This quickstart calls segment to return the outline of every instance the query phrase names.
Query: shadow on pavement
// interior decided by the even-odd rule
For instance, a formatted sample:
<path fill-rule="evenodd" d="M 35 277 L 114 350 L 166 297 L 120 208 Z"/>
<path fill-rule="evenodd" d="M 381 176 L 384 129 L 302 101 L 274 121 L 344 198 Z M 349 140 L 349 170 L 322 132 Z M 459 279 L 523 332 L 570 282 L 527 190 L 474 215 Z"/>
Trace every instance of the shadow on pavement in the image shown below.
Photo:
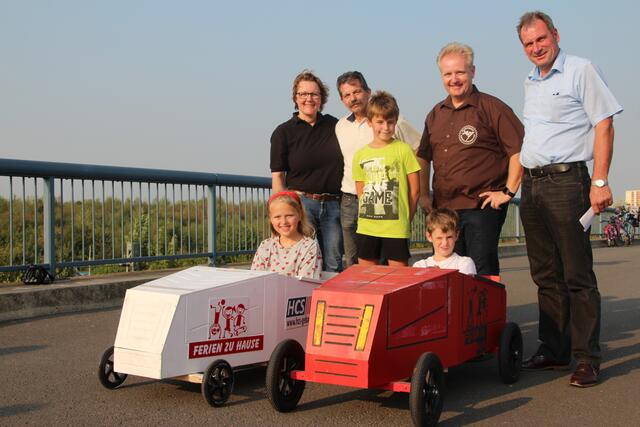
<path fill-rule="evenodd" d="M 615 265 L 627 263 L 630 261 L 626 260 L 621 260 L 619 261 L 594 261 L 593 264 L 595 266 L 602 266 Z"/>
<path fill-rule="evenodd" d="M 569 390 L 568 379 L 572 371 L 522 372 L 519 381 L 512 385 L 504 385 L 498 381 L 497 362 L 493 359 L 483 362 L 452 367 L 446 377 L 446 391 L 445 410 L 461 413 L 443 421 L 441 425 L 465 425 L 486 419 L 528 403 L 530 399 L 517 399 L 478 409 L 477 405 L 484 401 L 490 400 L 505 394 L 520 391 L 567 376 L 567 386 Z M 605 382 L 612 378 L 624 375 L 635 369 L 640 368 L 640 357 L 628 358 L 640 353 L 640 344 L 616 347 L 614 343 L 634 337 L 640 329 L 640 317 L 638 313 L 640 298 L 618 299 L 606 296 L 602 301 L 602 331 L 601 335 L 603 367 L 601 374 L 601 383 Z M 536 303 L 509 307 L 509 319 L 519 323 L 522 330 L 526 358 L 537 349 L 537 327 L 538 307 Z"/>
<path fill-rule="evenodd" d="M 31 404 L 20 404 L 5 406 L 0 406 L 0 417 L 5 417 L 18 415 L 33 412 L 41 409 L 48 405 L 40 403 L 33 403 Z"/>
<path fill-rule="evenodd" d="M 8 347 L 0 348 L 0 356 L 4 356 L 14 354 L 30 352 L 37 351 L 47 348 L 49 346 L 43 345 L 30 345 L 26 346 L 22 346 Z"/>
<path fill-rule="evenodd" d="M 346 401 L 354 401 L 358 400 L 362 401 L 377 402 L 381 403 L 382 405 L 404 409 L 409 409 L 408 402 L 408 394 L 404 393 L 395 393 L 390 397 L 383 396 L 390 392 L 376 389 L 356 389 L 340 387 L 340 391 L 335 395 L 320 399 L 305 402 L 297 406 L 296 411 L 305 411 L 323 408 L 327 408 L 333 405 L 344 403 Z M 346 392 L 341 392 L 343 390 Z"/>
<path fill-rule="evenodd" d="M 465 413 L 457 415 L 442 421 L 438 424 L 441 426 L 454 426 L 465 425 L 481 421 L 485 419 L 490 418 L 498 414 L 504 413 L 515 409 L 526 404 L 531 401 L 531 398 L 517 398 L 489 405 L 484 407 L 478 408 L 469 407 L 465 409 Z"/>
<path fill-rule="evenodd" d="M 234 372 L 234 388 L 230 400 L 223 405 L 226 407 L 230 407 L 247 403 L 266 399 L 265 390 L 265 384 L 266 366 L 258 366 L 250 369 L 245 369 Z M 192 383 L 176 380 L 168 379 L 166 380 L 161 380 L 162 383 L 174 385 L 181 390 L 201 394 L 201 385 L 196 383 Z"/>

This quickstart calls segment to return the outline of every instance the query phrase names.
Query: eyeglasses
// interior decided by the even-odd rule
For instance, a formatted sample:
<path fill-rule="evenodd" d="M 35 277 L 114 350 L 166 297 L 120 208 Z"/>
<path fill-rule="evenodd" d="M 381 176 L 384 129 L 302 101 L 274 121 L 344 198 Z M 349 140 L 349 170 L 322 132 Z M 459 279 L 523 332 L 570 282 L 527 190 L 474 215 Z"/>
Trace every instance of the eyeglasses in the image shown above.
<path fill-rule="evenodd" d="M 308 92 L 297 92 L 296 95 L 298 98 L 305 99 L 310 97 L 314 99 L 318 99 L 322 96 L 321 95 L 320 93 Z"/>

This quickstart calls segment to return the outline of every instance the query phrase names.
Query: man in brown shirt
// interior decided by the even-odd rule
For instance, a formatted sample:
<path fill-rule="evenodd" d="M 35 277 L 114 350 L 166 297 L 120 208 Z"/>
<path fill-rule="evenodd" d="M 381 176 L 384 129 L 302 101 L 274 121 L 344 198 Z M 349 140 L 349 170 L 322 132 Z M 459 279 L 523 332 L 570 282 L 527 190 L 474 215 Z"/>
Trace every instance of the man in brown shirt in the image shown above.
<path fill-rule="evenodd" d="M 440 50 L 437 61 L 445 89 L 449 96 L 433 108 L 427 116 L 418 155 L 421 166 L 421 190 L 420 205 L 427 213 L 433 207 L 455 209 L 460 217 L 460 234 L 455 247 L 456 254 L 472 257 L 479 275 L 499 275 L 498 247 L 499 235 L 506 216 L 508 204 L 518 190 L 522 177 L 522 167 L 518 159 L 524 132 L 523 126 L 510 107 L 495 97 L 478 91 L 472 83 L 475 72 L 473 61 L 473 50 L 468 46 L 456 43 L 450 43 Z M 430 162 L 433 162 L 433 202 L 429 193 Z"/>

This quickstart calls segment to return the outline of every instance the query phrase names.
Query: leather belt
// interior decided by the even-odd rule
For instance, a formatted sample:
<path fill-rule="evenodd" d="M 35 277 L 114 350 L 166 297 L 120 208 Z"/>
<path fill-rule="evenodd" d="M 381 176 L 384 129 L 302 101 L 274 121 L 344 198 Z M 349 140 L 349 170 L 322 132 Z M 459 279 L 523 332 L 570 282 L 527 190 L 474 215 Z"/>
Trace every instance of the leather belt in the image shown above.
<path fill-rule="evenodd" d="M 297 191 L 298 194 L 306 198 L 311 199 L 318 201 L 323 201 L 340 200 L 341 196 L 340 194 L 324 193 L 310 193 L 301 191 Z"/>
<path fill-rule="evenodd" d="M 577 162 L 565 163 L 559 163 L 547 165 L 541 167 L 533 168 L 524 168 L 525 173 L 531 177 L 542 177 L 554 174 L 558 174 L 565 173 L 569 171 L 575 167 L 586 167 L 586 162 L 582 161 Z"/>
<path fill-rule="evenodd" d="M 342 197 L 344 198 L 348 198 L 357 199 L 357 195 L 356 194 L 348 193 L 342 193 Z"/>

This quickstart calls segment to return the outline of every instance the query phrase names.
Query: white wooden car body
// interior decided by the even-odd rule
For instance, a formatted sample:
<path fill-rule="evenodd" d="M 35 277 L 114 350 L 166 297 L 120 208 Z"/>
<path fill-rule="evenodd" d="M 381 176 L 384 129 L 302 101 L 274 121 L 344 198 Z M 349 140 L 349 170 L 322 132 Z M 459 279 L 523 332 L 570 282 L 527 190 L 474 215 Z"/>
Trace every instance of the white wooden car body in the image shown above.
<path fill-rule="evenodd" d="M 113 359 L 115 372 L 157 379 L 181 377 L 194 382 L 202 382 L 202 375 L 190 375 L 204 372 L 212 361 L 223 358 L 234 368 L 268 361 L 275 346 L 285 339 L 294 339 L 305 347 L 311 292 L 323 281 L 293 278 L 267 272 L 198 266 L 187 269 L 127 290 L 115 341 Z"/>

